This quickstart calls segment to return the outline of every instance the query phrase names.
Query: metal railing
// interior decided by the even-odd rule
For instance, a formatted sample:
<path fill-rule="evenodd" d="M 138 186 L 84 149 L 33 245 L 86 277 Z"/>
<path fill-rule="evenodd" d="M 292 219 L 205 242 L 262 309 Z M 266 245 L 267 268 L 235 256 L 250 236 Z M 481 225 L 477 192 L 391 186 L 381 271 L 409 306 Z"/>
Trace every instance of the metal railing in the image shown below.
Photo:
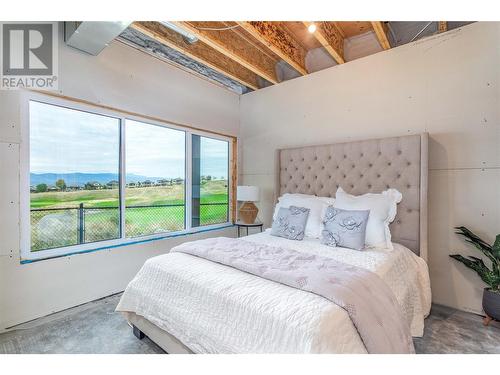
<path fill-rule="evenodd" d="M 78 207 L 52 208 L 31 208 L 31 251 L 35 251 L 120 238 L 120 207 L 85 207 L 82 202 Z M 125 207 L 125 236 L 134 237 L 182 230 L 185 226 L 185 204 L 150 205 L 133 205 Z M 214 203 L 200 203 L 200 225 L 206 225 L 227 222 L 229 210 L 227 202 L 216 202 Z"/>

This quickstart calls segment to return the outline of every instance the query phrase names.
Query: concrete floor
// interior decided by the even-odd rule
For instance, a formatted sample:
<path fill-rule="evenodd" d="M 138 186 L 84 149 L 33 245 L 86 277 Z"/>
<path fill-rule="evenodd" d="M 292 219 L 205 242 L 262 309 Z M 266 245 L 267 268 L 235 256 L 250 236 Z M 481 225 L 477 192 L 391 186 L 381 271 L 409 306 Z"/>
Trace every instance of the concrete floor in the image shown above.
<path fill-rule="evenodd" d="M 425 320 L 424 337 L 414 339 L 415 348 L 417 353 L 428 354 L 464 354 L 479 353 L 484 354 L 493 353 L 500 354 L 500 322 L 494 321 L 487 327 L 482 325 L 482 316 L 456 310 L 448 307 L 433 304 L 430 316 Z"/>
<path fill-rule="evenodd" d="M 115 295 L 23 324 L 8 332 L 0 334 L 0 353 L 104 353 L 145 354 L 164 353 L 162 349 L 147 338 L 139 340 L 134 337 L 130 328 L 120 313 L 115 313 L 114 309 L 121 295 Z M 414 340 L 417 353 L 500 353 L 500 323 L 494 322 L 488 327 L 483 327 L 481 317 L 434 304 L 431 314 L 427 320 L 424 337 Z"/>
<path fill-rule="evenodd" d="M 73 308 L 17 326 L 15 330 L 0 334 L 0 353 L 61 353 L 116 354 L 120 353 L 127 354 L 140 353 L 138 354 L 165 353 L 162 349 L 147 338 L 140 340 L 136 339 L 122 315 L 114 311 L 121 295 L 115 295 Z"/>

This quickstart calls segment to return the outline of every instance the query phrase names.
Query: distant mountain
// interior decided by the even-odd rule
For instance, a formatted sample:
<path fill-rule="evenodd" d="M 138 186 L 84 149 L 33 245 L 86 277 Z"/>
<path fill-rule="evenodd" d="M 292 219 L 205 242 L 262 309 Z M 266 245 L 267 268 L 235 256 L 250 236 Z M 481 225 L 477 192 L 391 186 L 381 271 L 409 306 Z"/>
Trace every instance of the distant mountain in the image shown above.
<path fill-rule="evenodd" d="M 55 183 L 58 179 L 62 179 L 65 181 L 67 186 L 83 186 L 88 182 L 97 182 L 101 184 L 105 184 L 111 181 L 118 181 L 118 174 L 110 173 L 65 173 L 61 174 L 51 173 L 30 173 L 30 185 L 35 186 L 42 183 L 49 185 L 55 185 Z M 162 178 L 160 177 L 151 177 L 132 174 L 127 174 L 126 179 L 126 183 L 135 182 L 139 182 L 147 180 L 156 181 Z"/>

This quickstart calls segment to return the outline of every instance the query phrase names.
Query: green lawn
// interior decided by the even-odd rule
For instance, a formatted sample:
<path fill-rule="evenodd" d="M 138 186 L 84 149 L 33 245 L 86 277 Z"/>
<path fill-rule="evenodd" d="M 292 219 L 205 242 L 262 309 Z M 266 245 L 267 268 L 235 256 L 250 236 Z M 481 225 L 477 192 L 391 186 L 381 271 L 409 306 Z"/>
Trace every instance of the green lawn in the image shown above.
<path fill-rule="evenodd" d="M 78 244 L 79 211 L 77 209 L 82 202 L 84 205 L 84 225 L 85 231 L 84 238 L 85 242 L 91 242 L 119 238 L 119 196 L 118 189 L 88 191 L 31 193 L 31 209 L 59 209 L 47 211 L 32 211 L 31 217 L 32 237 L 32 251 Z M 138 188 L 127 188 L 125 200 L 126 204 L 125 226 L 126 236 L 131 237 L 182 230 L 184 226 L 184 185 L 175 185 L 173 186 Z M 227 182 L 218 180 L 204 183 L 201 190 L 200 225 L 205 225 L 226 222 L 228 218 L 228 205 L 203 205 L 209 203 L 228 203 Z M 165 207 L 146 207 L 156 205 L 181 205 Z"/>

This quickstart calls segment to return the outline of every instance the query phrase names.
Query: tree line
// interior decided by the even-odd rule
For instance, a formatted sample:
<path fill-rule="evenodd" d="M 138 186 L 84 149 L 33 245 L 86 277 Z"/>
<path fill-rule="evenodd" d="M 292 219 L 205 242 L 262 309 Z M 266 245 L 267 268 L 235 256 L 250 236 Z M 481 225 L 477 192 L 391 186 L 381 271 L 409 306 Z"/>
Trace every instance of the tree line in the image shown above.
<path fill-rule="evenodd" d="M 77 187 L 69 187 L 71 191 L 72 190 L 92 190 L 107 189 L 118 188 L 119 182 L 117 181 L 111 181 L 106 184 L 102 184 L 98 182 L 88 182 L 84 184 L 83 188 Z M 182 178 L 175 178 L 173 179 L 166 179 L 158 180 L 156 185 L 161 186 L 173 185 L 180 184 L 184 181 Z M 45 183 L 41 183 L 32 188 L 31 187 L 32 192 L 40 193 L 47 192 L 54 189 Z M 127 184 L 127 187 L 148 187 L 155 186 L 155 183 L 149 180 L 145 180 L 147 181 Z M 58 179 L 55 183 L 55 190 L 60 191 L 65 191 L 69 188 L 66 183 L 64 179 Z M 202 184 L 209 181 L 218 179 L 214 176 L 206 175 L 208 176 L 201 176 L 201 180 Z M 222 180 L 226 178 L 222 176 L 220 179 Z"/>

